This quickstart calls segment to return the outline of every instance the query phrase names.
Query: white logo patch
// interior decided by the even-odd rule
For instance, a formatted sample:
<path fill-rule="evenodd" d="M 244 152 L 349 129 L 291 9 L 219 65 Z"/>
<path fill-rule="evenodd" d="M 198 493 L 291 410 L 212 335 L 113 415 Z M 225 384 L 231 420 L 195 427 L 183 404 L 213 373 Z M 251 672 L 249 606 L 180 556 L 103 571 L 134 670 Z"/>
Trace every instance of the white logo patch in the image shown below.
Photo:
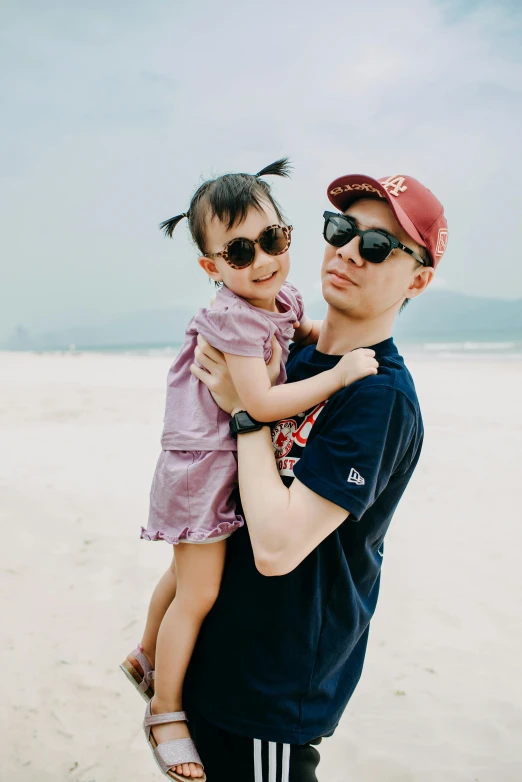
<path fill-rule="evenodd" d="M 347 480 L 349 482 L 354 483 L 358 485 L 363 485 L 365 484 L 365 480 L 360 474 L 360 473 L 353 468 L 351 468 L 349 476 Z"/>
<path fill-rule="evenodd" d="M 400 196 L 401 193 L 406 191 L 409 187 L 405 183 L 405 177 L 400 175 L 396 175 L 387 178 L 389 179 L 381 180 L 380 183 L 390 194 L 396 197 Z"/>
<path fill-rule="evenodd" d="M 440 228 L 438 233 L 437 244 L 435 253 L 437 256 L 442 255 L 445 251 L 447 246 L 448 234 L 448 230 Z"/>

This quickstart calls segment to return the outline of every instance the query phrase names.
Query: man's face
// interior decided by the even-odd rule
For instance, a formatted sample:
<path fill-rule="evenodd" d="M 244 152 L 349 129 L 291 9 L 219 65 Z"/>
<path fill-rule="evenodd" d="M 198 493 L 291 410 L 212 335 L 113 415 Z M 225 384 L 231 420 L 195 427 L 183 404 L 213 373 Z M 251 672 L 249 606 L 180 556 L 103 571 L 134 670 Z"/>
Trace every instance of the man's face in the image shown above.
<path fill-rule="evenodd" d="M 358 319 L 371 319 L 391 310 L 398 310 L 404 299 L 418 294 L 409 287 L 418 275 L 431 277 L 433 270 L 422 267 L 417 268 L 417 262 L 408 254 L 396 248 L 382 264 L 372 264 L 359 255 L 360 238 L 356 235 L 348 244 L 339 248 L 326 244 L 321 273 L 323 297 L 331 307 Z M 374 199 L 361 199 L 352 204 L 345 212 L 355 221 L 360 230 L 377 229 L 385 230 L 412 250 L 419 252 L 420 248 L 406 233 L 397 222 L 388 204 Z"/>

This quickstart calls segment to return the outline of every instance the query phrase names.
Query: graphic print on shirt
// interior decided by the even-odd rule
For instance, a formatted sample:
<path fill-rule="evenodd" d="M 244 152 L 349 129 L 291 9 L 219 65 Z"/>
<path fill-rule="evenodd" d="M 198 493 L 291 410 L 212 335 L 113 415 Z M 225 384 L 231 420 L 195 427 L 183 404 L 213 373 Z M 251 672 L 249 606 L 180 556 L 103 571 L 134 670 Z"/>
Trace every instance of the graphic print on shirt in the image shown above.
<path fill-rule="evenodd" d="M 299 461 L 302 450 L 305 446 L 313 426 L 328 400 L 321 403 L 306 413 L 301 413 L 294 417 L 281 420 L 272 426 L 272 442 L 278 469 L 279 475 L 294 478 L 294 465 Z"/>

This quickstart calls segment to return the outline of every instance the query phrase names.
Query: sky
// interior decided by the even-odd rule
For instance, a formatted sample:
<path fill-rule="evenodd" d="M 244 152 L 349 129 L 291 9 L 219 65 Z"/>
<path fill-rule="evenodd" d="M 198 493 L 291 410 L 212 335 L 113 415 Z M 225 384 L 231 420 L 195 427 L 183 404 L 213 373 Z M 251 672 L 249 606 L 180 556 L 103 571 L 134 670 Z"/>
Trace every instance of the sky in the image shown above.
<path fill-rule="evenodd" d="M 186 209 L 194 191 L 204 179 L 234 170 L 253 173 L 282 156 L 289 156 L 295 168 L 291 181 L 274 182 L 274 192 L 293 227 L 291 280 L 302 289 L 306 302 L 320 298 L 319 269 L 323 251 L 322 220 L 328 182 L 345 173 L 364 173 L 377 177 L 409 173 L 424 182 L 444 204 L 449 226 L 449 247 L 436 273 L 434 285 L 476 296 L 522 298 L 522 252 L 515 242 L 522 213 L 522 157 L 519 152 L 522 123 L 522 4 L 509 0 L 367 0 L 363 3 L 266 0 L 260 4 L 234 0 L 150 1 L 142 3 L 61 0 L 0 2 L 0 106 L 0 343 L 20 324 L 34 334 L 67 326 L 100 324 L 137 311 L 205 306 L 212 292 L 184 225 L 167 241 L 158 230 L 158 222 Z"/>

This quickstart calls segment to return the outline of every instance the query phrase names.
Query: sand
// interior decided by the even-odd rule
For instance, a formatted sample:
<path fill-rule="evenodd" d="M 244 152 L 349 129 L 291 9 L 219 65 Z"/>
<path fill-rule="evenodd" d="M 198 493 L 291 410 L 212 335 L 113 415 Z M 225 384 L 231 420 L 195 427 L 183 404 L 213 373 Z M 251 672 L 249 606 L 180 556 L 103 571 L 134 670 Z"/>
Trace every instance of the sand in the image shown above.
<path fill-rule="evenodd" d="M 142 702 L 117 667 L 138 639 L 152 586 L 171 558 L 168 547 L 140 542 L 138 531 L 146 516 L 148 491 L 158 451 L 168 357 L 89 355 L 41 355 L 0 353 L 0 512 L 3 543 L 0 562 L 2 677 L 2 730 L 0 773 L 1 782 L 118 782 L 131 779 L 146 782 L 160 779 L 141 732 Z M 518 494 L 522 480 L 522 362 L 424 361 L 416 358 L 410 365 L 418 387 L 426 425 L 426 439 L 422 460 L 397 512 L 387 539 L 380 600 L 372 628 L 364 676 L 334 737 L 322 743 L 321 782 L 514 782 L 522 780 L 522 635 L 520 617 L 522 528 Z"/>

